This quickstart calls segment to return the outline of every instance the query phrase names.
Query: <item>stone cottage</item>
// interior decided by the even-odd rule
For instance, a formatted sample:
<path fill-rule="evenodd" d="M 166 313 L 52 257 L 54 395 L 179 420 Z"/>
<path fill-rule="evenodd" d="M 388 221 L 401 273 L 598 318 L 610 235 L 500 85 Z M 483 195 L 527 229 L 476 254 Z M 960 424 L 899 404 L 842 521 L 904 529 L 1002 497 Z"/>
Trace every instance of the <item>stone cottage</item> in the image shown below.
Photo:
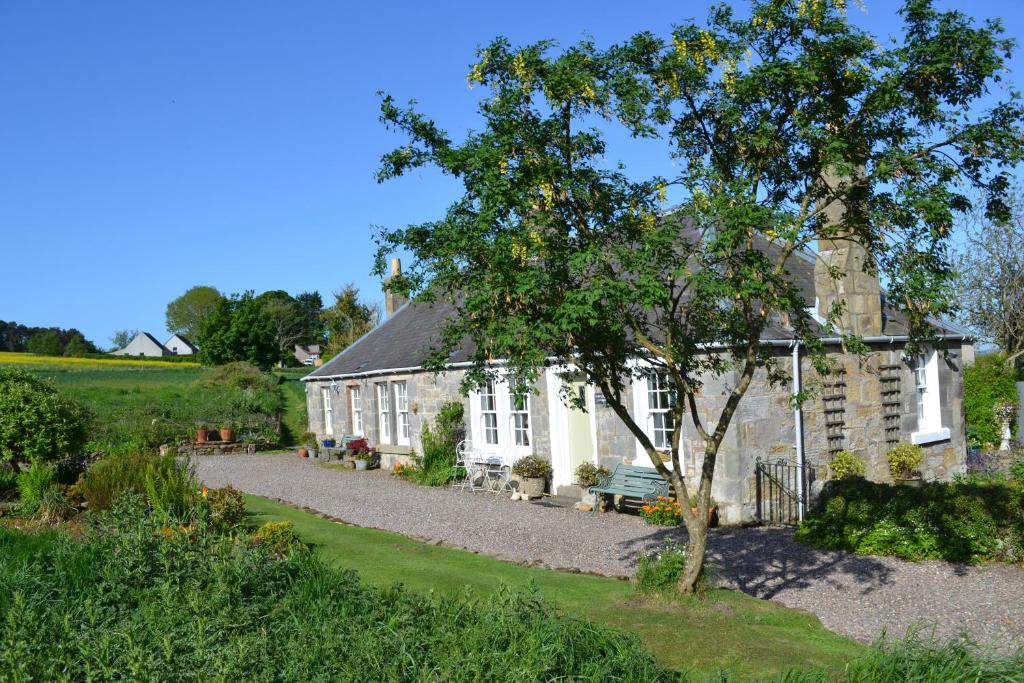
<path fill-rule="evenodd" d="M 830 353 L 842 364 L 842 374 L 818 378 L 791 331 L 782 321 L 767 330 L 762 340 L 793 379 L 794 387 L 771 387 L 760 370 L 735 415 L 719 455 L 713 492 L 723 524 L 743 524 L 756 519 L 758 494 L 755 470 L 758 461 L 801 463 L 824 478 L 828 461 L 839 450 L 852 450 L 866 462 L 870 479 L 889 480 L 886 452 L 896 443 L 919 443 L 927 453 L 922 470 L 926 479 L 947 479 L 962 469 L 966 458 L 962 368 L 974 355 L 970 337 L 959 330 L 934 323 L 945 348 L 908 355 L 906 319 L 887 307 L 878 279 L 861 272 L 861 248 L 850 243 L 821 243 L 817 256 L 801 254 L 790 267 L 814 316 L 820 319 L 836 297 L 847 300 L 843 330 L 861 335 L 871 350 L 864 356 L 844 355 L 839 338 L 820 333 Z M 467 440 L 471 448 L 511 460 L 531 453 L 550 460 L 553 468 L 552 492 L 572 490 L 575 469 L 585 461 L 612 467 L 621 462 L 652 466 L 645 451 L 604 401 L 601 392 L 565 367 L 549 366 L 524 402 L 515 402 L 506 383 L 497 380 L 463 398 L 458 389 L 470 356 L 464 348 L 453 354 L 446 373 L 425 372 L 420 365 L 452 307 L 444 303 L 404 303 L 388 294 L 386 321 L 305 378 L 310 431 L 322 436 L 363 435 L 382 452 L 382 464 L 387 467 L 419 450 L 422 424 L 433 419 L 444 402 L 459 399 L 465 407 Z M 655 445 L 667 444 L 672 430 L 662 414 L 668 405 L 667 389 L 656 373 L 632 381 L 626 400 L 639 424 L 645 424 Z M 698 408 L 705 420 L 714 419 L 734 378 L 726 375 L 706 382 Z M 703 445 L 690 424 L 684 422 L 680 457 L 686 472 L 699 472 Z M 791 403 L 792 392 L 811 385 L 818 386 L 817 397 L 795 410 Z M 559 395 L 563 386 L 583 397 L 587 411 L 567 407 Z M 828 273 L 834 265 L 847 274 L 837 283 Z"/>

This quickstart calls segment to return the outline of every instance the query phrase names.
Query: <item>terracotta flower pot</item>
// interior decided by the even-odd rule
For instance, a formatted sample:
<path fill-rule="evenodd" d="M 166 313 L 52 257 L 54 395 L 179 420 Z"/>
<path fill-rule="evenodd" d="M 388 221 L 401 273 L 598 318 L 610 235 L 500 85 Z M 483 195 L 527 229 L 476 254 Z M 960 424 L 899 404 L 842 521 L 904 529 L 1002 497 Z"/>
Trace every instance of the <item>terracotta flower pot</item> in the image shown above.
<path fill-rule="evenodd" d="M 713 506 L 708 508 L 708 514 L 707 525 L 709 529 L 715 526 L 717 521 L 717 507 Z M 698 512 L 698 508 L 692 506 L 691 511 L 695 517 Z"/>
<path fill-rule="evenodd" d="M 306 447 L 300 447 L 298 450 L 298 454 L 299 456 L 304 458 L 308 458 L 309 455 L 308 450 Z"/>
<path fill-rule="evenodd" d="M 207 443 L 209 435 L 209 430 L 205 429 L 196 429 L 196 443 Z"/>
<path fill-rule="evenodd" d="M 229 443 L 234 441 L 234 430 L 230 428 L 221 428 L 219 431 L 220 438 L 222 442 Z"/>

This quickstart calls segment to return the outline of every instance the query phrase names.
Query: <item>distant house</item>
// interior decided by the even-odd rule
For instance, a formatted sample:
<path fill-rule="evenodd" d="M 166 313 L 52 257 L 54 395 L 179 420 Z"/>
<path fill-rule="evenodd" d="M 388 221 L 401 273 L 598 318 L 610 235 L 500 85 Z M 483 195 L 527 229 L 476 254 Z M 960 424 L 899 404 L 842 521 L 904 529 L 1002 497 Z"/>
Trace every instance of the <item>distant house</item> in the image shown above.
<path fill-rule="evenodd" d="M 155 357 L 172 355 L 170 351 L 150 334 L 146 332 L 139 332 L 125 347 L 116 351 L 112 352 L 112 355 L 137 356 L 150 356 Z"/>
<path fill-rule="evenodd" d="M 182 336 L 174 333 L 163 345 L 168 352 L 172 355 L 195 355 L 199 349 L 188 340 Z"/>
<path fill-rule="evenodd" d="M 305 345 L 295 344 L 294 356 L 302 365 L 319 365 L 321 357 L 321 348 L 319 344 L 313 344 Z"/>

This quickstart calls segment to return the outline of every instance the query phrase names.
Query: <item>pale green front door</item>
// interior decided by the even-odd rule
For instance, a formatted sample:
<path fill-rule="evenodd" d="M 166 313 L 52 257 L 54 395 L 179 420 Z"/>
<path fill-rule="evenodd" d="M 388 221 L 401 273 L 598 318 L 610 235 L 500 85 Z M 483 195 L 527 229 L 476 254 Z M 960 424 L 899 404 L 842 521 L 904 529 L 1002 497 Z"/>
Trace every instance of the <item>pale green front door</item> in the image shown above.
<path fill-rule="evenodd" d="M 585 462 L 590 463 L 594 462 L 594 447 L 591 428 L 591 415 L 578 408 L 570 406 L 568 410 L 568 427 L 570 466 L 573 480 L 575 480 L 576 467 Z M 586 383 L 581 381 L 571 381 L 571 388 L 575 395 L 583 399 L 586 406 L 587 387 Z"/>

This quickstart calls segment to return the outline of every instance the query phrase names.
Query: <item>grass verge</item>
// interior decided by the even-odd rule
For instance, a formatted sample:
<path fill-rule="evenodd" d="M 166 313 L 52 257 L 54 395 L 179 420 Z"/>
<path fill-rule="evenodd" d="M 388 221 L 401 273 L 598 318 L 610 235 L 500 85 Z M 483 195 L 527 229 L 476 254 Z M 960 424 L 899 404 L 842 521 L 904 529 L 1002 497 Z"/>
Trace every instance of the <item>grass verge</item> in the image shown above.
<path fill-rule="evenodd" d="M 265 498 L 246 494 L 246 505 L 253 525 L 271 521 L 291 521 L 302 540 L 316 546 L 325 560 L 338 567 L 356 569 L 366 582 L 380 586 L 401 583 L 415 591 L 456 592 L 468 591 L 477 596 L 488 596 L 501 584 L 519 588 L 533 584 L 547 600 L 568 614 L 639 634 L 662 665 L 703 675 L 723 670 L 745 677 L 761 677 L 799 668 L 826 667 L 838 672 L 851 658 L 867 653 L 867 647 L 825 629 L 815 616 L 727 590 L 712 590 L 704 600 L 642 599 L 629 583 L 613 579 L 523 566 L 464 551 L 418 542 L 398 534 L 336 523 Z"/>

